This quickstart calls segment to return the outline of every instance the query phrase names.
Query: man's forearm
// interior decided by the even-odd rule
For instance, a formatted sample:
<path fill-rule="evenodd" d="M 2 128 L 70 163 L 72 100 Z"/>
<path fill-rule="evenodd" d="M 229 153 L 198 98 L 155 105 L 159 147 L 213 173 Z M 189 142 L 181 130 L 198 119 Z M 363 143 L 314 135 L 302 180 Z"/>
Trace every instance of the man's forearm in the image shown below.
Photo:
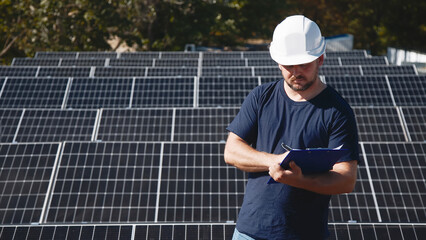
<path fill-rule="evenodd" d="M 234 166 L 244 171 L 249 172 L 261 172 L 268 171 L 270 165 L 278 162 L 284 158 L 282 156 L 258 151 L 254 149 L 249 145 L 242 139 L 233 133 L 230 133 L 225 147 L 224 158 L 226 163 Z"/>

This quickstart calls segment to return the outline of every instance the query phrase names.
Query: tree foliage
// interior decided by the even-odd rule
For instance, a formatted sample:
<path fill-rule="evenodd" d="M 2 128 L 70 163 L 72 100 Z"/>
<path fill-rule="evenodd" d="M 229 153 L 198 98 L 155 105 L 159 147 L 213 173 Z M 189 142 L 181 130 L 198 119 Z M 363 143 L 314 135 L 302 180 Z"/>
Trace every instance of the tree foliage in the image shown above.
<path fill-rule="evenodd" d="M 222 47 L 226 46 L 231 47 L 242 46 L 250 39 L 261 39 L 266 42 L 270 41 L 274 27 L 287 16 L 294 14 L 303 14 L 317 22 L 325 36 L 347 33 L 353 34 L 355 38 L 355 47 L 369 50 L 374 54 L 383 54 L 389 46 L 421 51 L 426 51 L 426 24 L 423 15 L 426 11 L 426 2 L 415 0 L 391 0 L 387 1 L 375 0 L 320 0 L 316 1 L 304 0 L 267 0 L 263 1 L 241 0 L 72 0 L 0 0 L 0 58 L 8 63 L 15 56 L 33 56 L 36 51 L 91 51 L 114 50 L 119 44 L 112 46 L 107 41 L 116 38 L 139 50 L 182 50 L 186 43 L 193 43 L 197 45 Z"/>

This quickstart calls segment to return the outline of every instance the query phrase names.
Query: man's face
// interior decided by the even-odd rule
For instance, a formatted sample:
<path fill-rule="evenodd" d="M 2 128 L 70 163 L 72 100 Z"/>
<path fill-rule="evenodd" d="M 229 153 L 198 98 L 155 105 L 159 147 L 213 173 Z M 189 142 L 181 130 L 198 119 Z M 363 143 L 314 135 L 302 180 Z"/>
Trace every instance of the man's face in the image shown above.
<path fill-rule="evenodd" d="M 280 64 L 280 69 L 285 80 L 285 81 L 290 88 L 295 91 L 305 91 L 314 84 L 318 77 L 319 66 L 322 65 L 323 58 L 322 56 L 312 62 L 306 64 L 286 66 Z"/>

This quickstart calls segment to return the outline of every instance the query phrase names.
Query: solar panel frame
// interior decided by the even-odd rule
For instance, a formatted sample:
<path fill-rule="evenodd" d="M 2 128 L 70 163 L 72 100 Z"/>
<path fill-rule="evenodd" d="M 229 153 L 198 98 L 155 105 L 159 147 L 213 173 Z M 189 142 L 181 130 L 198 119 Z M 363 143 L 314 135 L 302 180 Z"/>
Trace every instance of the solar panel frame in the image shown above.
<path fill-rule="evenodd" d="M 195 103 L 195 77 L 149 77 L 147 78 L 136 78 L 134 88 L 131 108 L 161 107 L 193 107 Z"/>
<path fill-rule="evenodd" d="M 4 85 L 2 94 L 0 100 L 0 107 L 3 108 L 61 108 L 64 100 L 65 94 L 69 79 L 67 78 L 25 78 L 15 77 L 13 78 L 8 78 Z"/>
<path fill-rule="evenodd" d="M 151 108 L 147 109 L 104 109 L 102 112 L 102 116 L 100 120 L 98 133 L 96 141 L 121 141 L 125 142 L 138 141 L 171 141 L 172 139 L 174 110 L 162 108 L 160 109 Z"/>
<path fill-rule="evenodd" d="M 325 81 L 329 86 L 333 87 L 336 91 L 340 93 L 345 100 L 352 106 L 394 106 L 394 100 L 386 80 L 386 76 L 325 76 Z"/>
<path fill-rule="evenodd" d="M 147 76 L 152 77 L 161 77 L 159 76 L 166 77 L 181 77 L 194 76 L 194 77 L 198 75 L 198 68 L 196 67 L 148 67 L 147 70 Z"/>
<path fill-rule="evenodd" d="M 366 57 L 341 57 L 340 60 L 343 66 L 347 65 L 389 65 L 389 64 L 386 57 L 384 56 L 371 56 L 371 57 L 364 58 Z"/>
<path fill-rule="evenodd" d="M 154 67 L 165 67 L 169 68 L 178 67 L 187 67 L 189 68 L 198 67 L 199 61 L 198 59 L 190 58 L 177 59 L 171 58 L 168 58 L 164 59 L 155 59 L 154 64 L 155 64 Z"/>
<path fill-rule="evenodd" d="M 225 142 L 228 135 L 226 128 L 239 111 L 239 108 L 201 108 L 177 108 L 174 121 L 173 141 L 182 142 Z"/>
<path fill-rule="evenodd" d="M 90 76 L 91 68 L 89 67 L 85 67 L 77 66 L 79 67 L 74 67 L 70 66 L 72 67 L 40 67 L 37 73 L 36 77 L 88 77 Z"/>
<path fill-rule="evenodd" d="M 258 86 L 260 81 L 258 77 L 202 77 L 199 79 L 198 102 L 198 106 L 203 107 L 221 107 L 240 106 L 245 98 L 254 88 Z"/>
<path fill-rule="evenodd" d="M 204 58 L 202 61 L 202 66 L 205 67 L 245 67 L 247 63 L 246 60 L 247 59 L 237 58 Z"/>
<path fill-rule="evenodd" d="M 162 148 L 160 143 L 138 143 L 110 142 L 106 143 L 96 142 L 65 142 L 61 157 L 58 165 L 58 169 L 46 215 L 45 223 L 77 223 L 81 222 L 102 223 L 127 222 L 153 222 L 155 218 L 155 212 L 159 174 L 161 166 L 161 154 Z"/>
<path fill-rule="evenodd" d="M 23 66 L 0 66 L 0 77 L 35 77 L 38 71 L 39 67 Z"/>
<path fill-rule="evenodd" d="M 94 78 L 76 78 L 72 79 L 72 83 L 69 92 L 65 107 L 67 108 L 82 109 L 105 108 L 123 107 L 122 108 L 130 107 L 132 92 L 132 88 L 134 80 L 133 78 L 108 78 L 96 77 Z"/>
<path fill-rule="evenodd" d="M 50 109 L 25 109 L 18 131 L 16 133 L 15 141 L 22 143 L 25 142 L 31 143 L 32 142 L 52 142 L 75 141 L 88 141 L 92 140 L 92 137 L 95 127 L 97 112 L 96 110 L 72 110 Z"/>
<path fill-rule="evenodd" d="M 326 57 L 367 57 L 368 55 L 366 51 L 367 50 L 354 49 L 350 51 L 327 51 L 325 54 Z"/>
<path fill-rule="evenodd" d="M 59 144 L 51 143 L 40 143 L 18 144 L 0 143 L 0 154 L 2 157 L 0 172 L 0 206 L 0 224 L 21 224 L 40 223 L 52 175 L 54 171 L 54 166 L 59 153 Z"/>
<path fill-rule="evenodd" d="M 388 81 L 391 88 L 392 94 L 394 96 L 396 105 L 399 106 L 426 106 L 426 75 L 421 75 L 417 76 L 411 75 L 412 76 L 406 75 L 393 75 L 391 76 L 387 76 Z"/>
<path fill-rule="evenodd" d="M 216 143 L 166 143 L 164 147 L 161 178 L 161 184 L 159 194 L 158 217 L 158 222 L 220 222 L 235 221 L 237 217 L 242 201 L 245 189 L 246 176 L 243 172 L 233 167 L 226 165 L 223 159 L 223 154 L 224 144 Z"/>
<path fill-rule="evenodd" d="M 59 66 L 61 59 L 47 58 L 21 58 L 17 57 L 19 58 L 14 58 L 11 64 L 11 66 Z"/>
<path fill-rule="evenodd" d="M 34 58 L 77 58 L 77 52 L 63 52 L 60 51 L 56 52 L 36 52 Z"/>
<path fill-rule="evenodd" d="M 11 109 L 1 108 L 0 111 L 0 143 L 12 143 L 16 134 L 23 111 L 20 109 Z"/>
<path fill-rule="evenodd" d="M 122 53 L 121 53 L 119 58 L 122 59 L 152 59 L 156 58 L 156 59 L 160 58 L 161 52 L 124 52 Z"/>
<path fill-rule="evenodd" d="M 142 67 L 152 67 L 153 65 L 154 59 L 150 59 L 126 58 L 120 58 L 118 59 L 110 59 L 109 64 L 109 66 L 116 67 L 116 66 L 125 67 L 137 67 L 135 66 Z"/>
<path fill-rule="evenodd" d="M 116 66 L 112 66 L 110 67 L 96 67 L 94 73 L 94 77 L 145 77 L 147 73 L 147 67 L 134 67 Z"/>
<path fill-rule="evenodd" d="M 377 207 L 383 222 L 408 222 L 418 223 L 425 222 L 426 218 L 426 193 L 426 185 L 424 181 L 425 177 L 426 155 L 426 143 L 413 142 L 409 143 L 379 143 L 363 143 L 365 158 L 368 164 L 371 177 L 371 185 L 374 186 L 374 195 L 377 200 Z"/>
<path fill-rule="evenodd" d="M 417 72 L 415 68 L 415 65 L 407 65 L 393 66 L 373 65 L 363 65 L 361 66 L 363 74 L 364 75 L 383 75 L 388 74 L 393 75 L 404 74 L 411 75 L 409 74 L 416 75 L 417 75 Z"/>
<path fill-rule="evenodd" d="M 373 142 L 371 141 L 381 142 L 385 141 L 390 142 L 397 142 L 406 141 L 409 139 L 405 135 L 404 123 L 401 120 L 396 107 L 353 107 L 353 111 L 354 111 L 357 122 L 359 140 L 365 142 Z"/>
<path fill-rule="evenodd" d="M 85 66 L 96 66 L 101 67 L 105 66 L 106 59 L 98 59 L 100 58 L 92 59 L 82 59 L 78 58 L 80 59 L 62 59 L 60 63 L 60 66 L 72 66 L 76 67 Z"/>
<path fill-rule="evenodd" d="M 417 142 L 426 142 L 426 107 L 424 106 L 415 106 L 411 107 L 401 107 L 402 116 L 407 127 L 407 131 L 411 141 Z"/>

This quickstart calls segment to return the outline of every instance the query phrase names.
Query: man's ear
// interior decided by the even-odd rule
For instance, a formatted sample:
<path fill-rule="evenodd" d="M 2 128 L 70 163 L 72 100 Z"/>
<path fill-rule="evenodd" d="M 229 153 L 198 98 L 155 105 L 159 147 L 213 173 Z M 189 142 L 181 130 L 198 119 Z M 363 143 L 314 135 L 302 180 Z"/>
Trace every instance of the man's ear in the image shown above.
<path fill-rule="evenodd" d="M 318 62 L 319 66 L 323 65 L 324 61 L 324 57 L 325 59 L 324 55 L 325 54 L 321 55 L 318 59 Z"/>

